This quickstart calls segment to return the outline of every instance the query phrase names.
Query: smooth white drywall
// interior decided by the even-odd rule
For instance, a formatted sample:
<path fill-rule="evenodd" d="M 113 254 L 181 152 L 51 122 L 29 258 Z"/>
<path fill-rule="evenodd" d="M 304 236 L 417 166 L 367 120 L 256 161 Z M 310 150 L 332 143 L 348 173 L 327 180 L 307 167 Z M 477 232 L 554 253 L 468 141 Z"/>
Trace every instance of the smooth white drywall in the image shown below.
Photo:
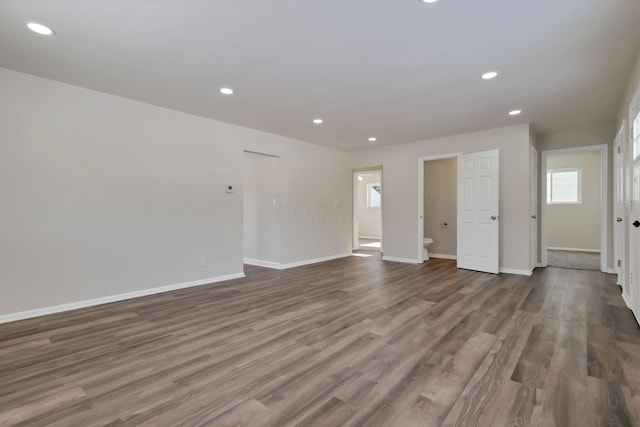
<path fill-rule="evenodd" d="M 463 152 L 467 153 L 495 149 L 500 149 L 500 267 L 523 271 L 530 271 L 530 174 L 529 125 L 517 125 L 509 127 L 391 146 L 387 146 L 351 152 L 351 166 L 357 168 L 383 164 L 384 179 L 383 204 L 384 208 L 383 225 L 384 257 L 418 260 L 418 175 L 417 158 Z"/>
<path fill-rule="evenodd" d="M 580 168 L 582 178 L 582 189 L 581 204 L 547 204 L 547 247 L 571 248 L 600 251 L 601 227 L 601 151 L 585 151 L 554 154 L 547 155 L 547 170 L 571 168 Z"/>
<path fill-rule="evenodd" d="M 367 207 L 367 184 L 381 184 L 381 172 L 369 171 L 358 174 L 362 177 L 362 181 L 358 180 L 358 237 L 365 238 L 373 238 L 380 239 L 382 234 L 382 216 L 380 207 Z"/>
<path fill-rule="evenodd" d="M 289 263 L 351 252 L 351 170 L 344 152 L 186 114 L 0 68 L 0 288 L 0 315 L 239 273 L 243 271 L 243 187 L 243 149 L 280 156 L 281 194 L 277 217 L 281 227 L 282 263 Z M 234 185 L 235 193 L 225 193 L 225 185 Z M 206 257 L 206 265 L 200 266 L 200 257 Z"/>
<path fill-rule="evenodd" d="M 450 158 L 427 161 L 424 162 L 424 236 L 432 238 L 434 242 L 428 249 L 429 253 L 456 256 L 457 254 L 457 158 Z"/>
<path fill-rule="evenodd" d="M 244 258 L 266 262 L 281 263 L 280 253 L 281 239 L 280 225 L 276 217 L 277 206 L 280 177 L 279 157 L 265 155 L 249 152 L 244 152 L 244 178 L 243 195 L 244 207 L 243 226 Z"/>
<path fill-rule="evenodd" d="M 638 51 L 634 67 L 631 73 L 623 96 L 618 115 L 618 119 L 614 130 L 617 131 L 621 125 L 623 119 L 626 119 L 627 123 L 629 123 L 629 109 L 633 98 L 640 88 L 640 51 Z"/>

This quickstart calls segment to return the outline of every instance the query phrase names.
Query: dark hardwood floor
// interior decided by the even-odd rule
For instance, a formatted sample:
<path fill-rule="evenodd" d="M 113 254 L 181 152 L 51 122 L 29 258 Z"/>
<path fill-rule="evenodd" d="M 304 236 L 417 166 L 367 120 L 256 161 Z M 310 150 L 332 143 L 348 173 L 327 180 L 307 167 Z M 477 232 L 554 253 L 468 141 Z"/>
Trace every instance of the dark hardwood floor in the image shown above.
<path fill-rule="evenodd" d="M 559 426 L 640 426 L 640 329 L 624 305 L 613 277 L 594 271 L 537 269 L 533 277 L 486 274 L 455 269 L 455 262 L 434 259 L 420 266 L 381 262 L 377 253 L 369 258 L 354 257 L 283 271 L 246 266 L 248 278 L 12 323 L 0 325 L 0 425 L 69 426 L 110 425 L 150 426 L 199 425 L 224 426 Z"/>

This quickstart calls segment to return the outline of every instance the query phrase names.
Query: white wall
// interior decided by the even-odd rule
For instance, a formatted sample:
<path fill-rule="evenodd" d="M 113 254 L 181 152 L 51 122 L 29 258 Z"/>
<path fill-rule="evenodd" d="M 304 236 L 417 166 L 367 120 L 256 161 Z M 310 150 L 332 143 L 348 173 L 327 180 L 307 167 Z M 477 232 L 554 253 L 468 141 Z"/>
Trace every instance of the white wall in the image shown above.
<path fill-rule="evenodd" d="M 530 263 L 530 175 L 524 171 L 529 171 L 529 125 L 518 125 L 509 127 L 428 140 L 351 152 L 351 166 L 356 168 L 382 164 L 384 169 L 383 218 L 384 256 L 418 261 L 418 230 L 418 183 L 417 158 L 463 152 L 473 152 L 494 149 L 500 149 L 500 190 L 502 196 L 500 200 L 500 267 L 528 272 Z"/>
<path fill-rule="evenodd" d="M 428 249 L 429 253 L 456 256 L 457 254 L 457 158 L 453 158 L 425 161 L 424 168 L 424 236 L 432 238 L 434 242 Z M 445 221 L 447 226 L 442 226 Z"/>
<path fill-rule="evenodd" d="M 0 68 L 0 276 L 0 315 L 243 272 L 242 213 L 243 149 L 280 156 L 282 203 L 277 213 L 281 228 L 283 264 L 351 252 L 351 172 L 346 155 L 342 152 L 27 75 Z M 224 188 L 228 184 L 236 186 L 236 193 L 226 194 Z M 202 255 L 208 260 L 205 266 L 198 265 Z"/>
<path fill-rule="evenodd" d="M 634 96 L 640 88 L 640 52 L 639 50 L 634 67 L 630 75 L 623 97 L 618 115 L 618 118 L 616 122 L 615 131 L 617 131 L 621 125 L 623 119 L 626 119 L 629 124 L 629 108 Z"/>
<path fill-rule="evenodd" d="M 381 172 L 369 171 L 358 174 L 362 177 L 362 181 L 358 181 L 358 233 L 360 238 L 375 238 L 380 239 L 382 235 L 382 221 L 381 208 L 377 207 L 367 207 L 367 185 L 376 183 L 381 184 Z"/>
<path fill-rule="evenodd" d="M 548 155 L 547 160 L 547 169 L 580 168 L 582 177 L 582 202 L 578 204 L 547 204 L 547 247 L 571 248 L 600 251 L 601 227 L 601 158 L 600 151 L 587 151 Z"/>
<path fill-rule="evenodd" d="M 243 224 L 244 258 L 266 262 L 280 263 L 281 236 L 280 225 L 276 218 L 278 191 L 280 179 L 279 157 L 263 155 L 250 152 L 244 152 L 244 161 L 243 206 L 244 207 Z"/>

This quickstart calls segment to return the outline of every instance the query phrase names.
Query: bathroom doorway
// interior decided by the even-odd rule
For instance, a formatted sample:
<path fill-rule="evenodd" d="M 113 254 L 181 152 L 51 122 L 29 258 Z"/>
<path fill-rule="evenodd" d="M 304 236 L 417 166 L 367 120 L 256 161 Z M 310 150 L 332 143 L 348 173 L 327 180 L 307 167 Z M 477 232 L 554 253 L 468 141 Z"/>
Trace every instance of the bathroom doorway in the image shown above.
<path fill-rule="evenodd" d="M 457 260 L 457 216 L 458 154 L 437 157 L 421 158 L 419 163 L 422 167 L 419 176 L 419 185 L 422 189 L 419 209 L 421 213 L 421 227 L 419 227 L 419 244 L 422 250 L 422 260 L 427 261 L 432 258 L 437 258 Z"/>
<path fill-rule="evenodd" d="M 353 171 L 353 187 L 354 191 L 353 204 L 353 250 L 378 251 L 382 252 L 382 170 L 379 166 L 372 168 L 358 169 Z"/>

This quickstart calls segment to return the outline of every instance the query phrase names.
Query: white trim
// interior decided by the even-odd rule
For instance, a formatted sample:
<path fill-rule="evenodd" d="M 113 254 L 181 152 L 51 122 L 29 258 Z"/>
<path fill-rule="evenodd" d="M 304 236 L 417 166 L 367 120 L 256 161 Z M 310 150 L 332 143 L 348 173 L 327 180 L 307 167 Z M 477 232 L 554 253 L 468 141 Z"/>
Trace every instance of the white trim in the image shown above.
<path fill-rule="evenodd" d="M 427 161 L 456 158 L 458 164 L 463 153 L 461 152 L 457 152 L 440 155 L 418 157 L 418 171 L 417 175 L 418 181 L 418 207 L 417 218 L 418 224 L 417 255 L 417 259 L 424 259 L 424 241 L 423 243 L 424 235 L 424 162 Z"/>
<path fill-rule="evenodd" d="M 517 275 L 530 276 L 533 274 L 533 269 L 525 270 L 527 269 L 518 269 L 504 268 L 500 268 L 499 271 L 500 273 Z"/>
<path fill-rule="evenodd" d="M 614 268 L 608 268 L 602 271 L 603 272 L 609 274 L 616 274 L 616 272 Z M 617 282 L 616 284 L 618 284 Z"/>
<path fill-rule="evenodd" d="M 281 264 L 279 263 L 248 258 L 244 258 L 242 263 L 254 266 L 264 267 L 269 268 L 280 269 Z"/>
<path fill-rule="evenodd" d="M 547 193 L 547 198 L 546 203 L 553 205 L 573 205 L 582 204 L 582 168 L 578 167 L 573 167 L 569 168 L 559 168 L 551 169 L 547 168 L 547 180 L 551 179 L 551 185 L 552 191 L 553 189 L 553 174 L 557 173 L 572 172 L 577 172 L 576 195 L 576 201 L 563 202 L 551 201 L 548 200 L 549 195 Z M 553 190 L 551 197 L 553 198 Z"/>
<path fill-rule="evenodd" d="M 409 264 L 419 264 L 424 263 L 417 260 L 418 259 L 391 257 L 385 256 L 384 256 L 382 257 L 383 261 L 395 262 Z"/>
<path fill-rule="evenodd" d="M 530 258 L 531 266 L 534 268 L 539 265 L 539 255 L 539 241 L 538 236 L 539 226 L 538 219 L 539 215 L 538 186 L 538 177 L 539 163 L 540 163 L 537 149 L 532 145 L 530 145 L 530 176 L 531 180 L 530 187 L 530 208 L 531 212 L 530 235 Z"/>
<path fill-rule="evenodd" d="M 358 238 L 367 239 L 379 240 L 382 238 L 380 237 L 364 236 L 358 236 Z"/>
<path fill-rule="evenodd" d="M 335 255 L 324 257 L 318 258 L 299 261 L 286 264 L 281 264 L 280 269 L 287 269 L 306 265 L 319 263 L 333 260 L 348 257 L 353 256 L 353 253 L 344 253 L 342 254 Z"/>
<path fill-rule="evenodd" d="M 627 187 L 627 182 L 628 146 L 625 135 L 626 129 L 626 119 L 623 119 L 621 126 L 616 135 L 613 145 L 613 168 L 612 172 L 613 180 L 612 209 L 612 217 L 610 218 L 612 226 L 613 257 L 613 266 L 618 276 L 617 282 L 620 286 L 625 287 L 627 278 L 626 273 L 627 265 L 628 261 L 627 257 L 626 232 L 625 228 L 628 221 L 627 205 L 630 199 Z M 622 199 L 621 204 L 617 204 L 617 195 L 622 194 Z M 618 224 L 615 218 L 622 218 L 622 223 Z M 622 179 L 620 179 L 620 171 L 622 171 Z M 621 231 L 617 232 L 621 227 Z"/>
<path fill-rule="evenodd" d="M 169 285 L 130 292 L 81 301 L 20 312 L 0 315 L 0 324 L 57 313 L 83 308 L 121 301 L 187 288 L 205 285 L 237 279 L 246 277 L 244 273 L 233 274 Z"/>
<path fill-rule="evenodd" d="M 623 290 L 622 294 L 622 298 L 626 305 L 629 309 L 632 309 L 631 305 L 630 298 Z"/>
<path fill-rule="evenodd" d="M 634 312 L 633 308 L 632 307 L 630 298 L 623 290 L 622 294 L 622 298 L 625 303 L 627 307 L 635 318 L 637 323 L 640 325 L 640 316 Z"/>
<path fill-rule="evenodd" d="M 352 188 L 352 250 L 360 250 L 358 238 L 363 236 L 359 236 L 359 227 L 358 218 L 359 214 L 358 191 L 358 175 L 365 172 L 380 173 L 380 184 L 383 189 L 384 185 L 383 164 L 378 166 L 374 166 L 361 168 L 352 168 L 352 181 L 353 179 Z M 380 239 L 380 251 L 382 251 L 384 229 L 383 218 L 384 200 L 381 198 L 384 197 L 384 190 L 381 196 L 380 216 L 381 218 L 381 236 L 376 239 Z"/>
<path fill-rule="evenodd" d="M 547 247 L 547 250 L 568 251 L 577 251 L 582 252 L 597 253 L 601 253 L 601 249 L 589 249 L 575 248 L 555 247 Z"/>
<path fill-rule="evenodd" d="M 547 192 L 546 184 L 547 170 L 547 156 L 554 154 L 593 151 L 600 151 L 601 155 L 601 166 L 600 170 L 601 180 L 601 213 L 600 236 L 601 247 L 600 254 L 600 271 L 605 272 L 608 268 L 608 236 L 607 229 L 609 221 L 608 202 L 608 183 L 609 175 L 608 152 L 609 147 L 608 144 L 595 145 L 542 151 L 541 155 L 540 192 L 540 196 L 541 258 L 541 263 L 544 268 L 548 265 L 547 248 Z"/>
<path fill-rule="evenodd" d="M 446 259 L 453 260 L 457 260 L 457 256 L 455 255 L 441 254 L 437 254 L 429 253 L 429 257 L 432 258 Z"/>
<path fill-rule="evenodd" d="M 334 255 L 320 258 L 298 261 L 286 264 L 282 264 L 273 262 L 258 260 L 254 259 L 244 258 L 244 263 L 246 264 L 280 270 L 282 270 L 306 265 L 319 263 L 337 259 L 342 258 L 353 256 L 353 253 L 344 253 L 342 254 Z"/>

